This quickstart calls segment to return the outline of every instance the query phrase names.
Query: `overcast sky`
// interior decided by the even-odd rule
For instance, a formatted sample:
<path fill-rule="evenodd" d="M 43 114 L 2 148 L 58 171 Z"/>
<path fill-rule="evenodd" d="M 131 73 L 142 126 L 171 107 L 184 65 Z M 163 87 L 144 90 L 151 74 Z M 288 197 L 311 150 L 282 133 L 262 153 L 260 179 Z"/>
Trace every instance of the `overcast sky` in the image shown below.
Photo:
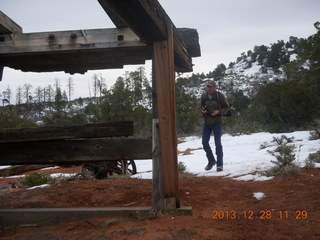
<path fill-rule="evenodd" d="M 199 34 L 202 57 L 193 59 L 195 72 L 207 73 L 215 68 L 217 64 L 223 63 L 227 65 L 238 57 L 241 53 L 251 49 L 256 45 L 268 45 L 282 39 L 287 41 L 290 36 L 301 37 L 305 38 L 317 32 L 313 25 L 316 21 L 320 21 L 320 0 L 314 0 L 196 0 L 158 0 L 161 4 L 177 27 L 197 28 Z M 102 28 L 114 28 L 113 24 L 99 4 L 97 0 L 0 0 L 0 9 L 22 27 L 24 33 L 31 32 L 36 32 L 70 30 Z M 31 83 L 34 87 L 39 86 L 43 87 L 54 83 L 54 78 L 59 78 L 64 86 L 66 80 L 71 75 L 62 73 L 23 73 L 9 68 L 5 68 L 3 79 L 0 83 L 0 93 L 9 85 L 11 89 L 16 89 L 18 85 L 22 85 L 26 82 Z M 88 82 L 95 72 L 90 71 L 84 75 L 76 74 L 72 76 L 76 84 L 74 97 L 88 96 Z M 96 72 L 101 73 L 106 80 L 109 87 L 114 83 L 117 77 L 122 75 L 126 71 L 134 70 L 137 66 L 129 66 L 124 69 L 118 70 L 105 70 Z M 146 70 L 150 73 L 150 60 L 146 65 Z"/>

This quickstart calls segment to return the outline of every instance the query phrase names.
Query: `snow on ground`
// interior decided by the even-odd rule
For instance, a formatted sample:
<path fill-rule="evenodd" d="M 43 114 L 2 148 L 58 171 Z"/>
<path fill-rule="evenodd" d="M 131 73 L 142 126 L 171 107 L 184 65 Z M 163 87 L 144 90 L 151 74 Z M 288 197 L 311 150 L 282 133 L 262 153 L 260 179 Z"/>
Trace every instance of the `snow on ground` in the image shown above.
<path fill-rule="evenodd" d="M 309 131 L 299 131 L 297 132 L 282 134 L 260 133 L 256 133 L 248 135 L 233 136 L 229 135 L 223 135 L 222 140 L 224 152 L 224 170 L 221 172 L 217 172 L 215 167 L 209 171 L 205 171 L 204 168 L 207 164 L 206 154 L 203 149 L 191 151 L 191 155 L 184 155 L 180 154 L 178 157 L 179 162 L 183 162 L 186 166 L 188 172 L 201 176 L 220 176 L 233 178 L 234 180 L 261 181 L 272 179 L 272 177 L 267 177 L 259 175 L 257 172 L 266 170 L 275 165 L 270 161 L 276 159 L 266 151 L 269 150 L 273 150 L 276 148 L 275 144 L 264 149 L 260 149 L 260 145 L 266 142 L 271 144 L 273 137 L 279 137 L 284 134 L 288 137 L 294 137 L 294 144 L 296 147 L 296 163 L 301 167 L 305 166 L 305 161 L 311 152 L 313 153 L 319 150 L 320 140 L 309 140 Z M 152 179 L 152 160 L 142 160 L 136 162 L 138 172 L 139 173 L 132 177 Z M 189 148 L 194 149 L 202 148 L 201 138 L 197 137 L 186 137 L 184 142 L 178 145 L 178 150 L 182 152 Z M 212 136 L 209 143 L 214 151 L 214 140 Z M 316 168 L 320 165 L 316 164 Z"/>
<path fill-rule="evenodd" d="M 253 195 L 253 197 L 257 199 L 258 200 L 262 200 L 265 196 L 265 194 L 261 192 L 254 192 Z"/>

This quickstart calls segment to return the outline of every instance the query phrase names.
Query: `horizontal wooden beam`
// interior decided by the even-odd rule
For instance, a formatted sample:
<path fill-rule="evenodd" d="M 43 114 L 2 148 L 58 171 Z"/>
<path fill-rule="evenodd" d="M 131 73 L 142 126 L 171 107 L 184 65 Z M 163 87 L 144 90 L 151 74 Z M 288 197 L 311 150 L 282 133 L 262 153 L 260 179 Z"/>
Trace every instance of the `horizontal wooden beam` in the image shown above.
<path fill-rule="evenodd" d="M 193 66 L 191 56 L 188 52 L 186 45 L 181 39 L 178 31 L 160 4 L 157 0 L 124 0 L 120 1 L 116 0 L 98 0 L 100 4 L 118 28 L 126 26 L 131 28 L 140 38 L 150 46 L 155 42 L 166 40 L 168 37 L 168 27 L 173 28 L 174 42 L 175 70 L 179 72 L 191 72 Z"/>
<path fill-rule="evenodd" d="M 170 20 L 165 13 L 158 1 L 150 0 L 121 0 L 123 1 L 115 0 L 98 0 L 100 4 L 107 14 L 111 12 L 112 13 L 111 18 L 117 25 L 117 27 L 123 27 L 124 25 L 131 28 L 143 41 L 151 45 L 153 42 L 160 41 L 167 39 L 167 26 Z"/>
<path fill-rule="evenodd" d="M 132 121 L 125 121 L 123 122 L 106 123 L 84 124 L 75 125 L 55 126 L 40 127 L 17 129 L 0 129 L 0 143 L 20 142 L 35 141 L 51 140 L 64 139 L 87 138 L 117 137 L 122 136 L 132 136 L 134 127 Z"/>
<path fill-rule="evenodd" d="M 22 33 L 22 28 L 16 23 L 1 11 L 0 12 L 0 34 L 5 34 L 18 33 Z"/>
<path fill-rule="evenodd" d="M 186 216 L 192 215 L 192 207 L 187 206 L 164 212 L 158 212 L 150 207 L 118 207 L 96 208 L 44 208 L 22 209 L 0 209 L 0 222 L 7 226 L 11 225 L 38 224 L 52 224 L 71 221 L 78 221 L 84 219 L 95 217 L 124 217 L 138 219 L 147 219 L 152 218 L 163 215 Z"/>
<path fill-rule="evenodd" d="M 201 56 L 201 52 L 199 42 L 199 37 L 198 33 L 196 29 L 186 28 L 177 28 L 180 39 L 184 42 L 185 46 L 186 44 L 187 50 L 188 52 L 191 57 L 199 57 Z"/>
<path fill-rule="evenodd" d="M 55 71 L 64 71 L 68 73 L 83 73 L 89 70 L 120 68 L 128 64 L 144 64 L 146 60 L 151 59 L 153 50 L 144 43 L 128 28 L 121 29 L 105 29 L 83 30 L 78 30 L 55 32 L 32 33 L 18 34 L 8 34 L 0 35 L 3 41 L 0 41 L 0 67 L 5 66 L 24 71 L 44 72 Z"/>
<path fill-rule="evenodd" d="M 116 138 L 108 139 L 102 138 L 100 139 L 84 139 L 66 140 L 38 141 L 31 142 L 5 143 L 0 143 L 0 165 L 16 165 L 39 164 L 55 164 L 59 165 L 64 164 L 78 164 L 83 162 L 117 160 L 127 160 L 152 159 L 152 141 L 148 138 Z"/>

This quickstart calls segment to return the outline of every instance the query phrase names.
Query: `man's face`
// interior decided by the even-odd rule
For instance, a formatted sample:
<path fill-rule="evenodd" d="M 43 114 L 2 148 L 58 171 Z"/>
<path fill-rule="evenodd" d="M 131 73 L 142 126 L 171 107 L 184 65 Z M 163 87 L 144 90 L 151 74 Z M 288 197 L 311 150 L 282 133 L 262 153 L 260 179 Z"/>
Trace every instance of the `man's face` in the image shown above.
<path fill-rule="evenodd" d="M 207 90 L 208 94 L 209 94 L 211 95 L 215 93 L 216 89 L 216 87 L 211 86 L 207 86 Z"/>

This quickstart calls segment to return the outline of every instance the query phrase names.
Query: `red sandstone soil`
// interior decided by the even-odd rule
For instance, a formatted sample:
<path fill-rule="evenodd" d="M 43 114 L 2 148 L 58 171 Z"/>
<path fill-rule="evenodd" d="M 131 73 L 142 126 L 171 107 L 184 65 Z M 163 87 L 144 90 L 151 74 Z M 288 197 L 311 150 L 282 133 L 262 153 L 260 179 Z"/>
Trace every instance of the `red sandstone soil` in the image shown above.
<path fill-rule="evenodd" d="M 95 218 L 73 222 L 29 227 L 15 226 L 0 226 L 0 239 L 42 240 L 109 239 L 155 239 L 159 240 L 170 239 L 181 239 L 186 240 L 197 239 L 241 239 L 245 240 L 272 239 L 302 239 L 315 240 L 320 238 L 320 169 L 302 170 L 302 175 L 297 178 L 289 178 L 279 177 L 270 181 L 256 182 L 235 181 L 229 178 L 215 177 L 199 177 L 181 176 L 180 180 L 181 198 L 182 205 L 193 207 L 193 216 L 164 216 L 153 219 L 136 220 L 121 218 Z M 77 180 L 61 182 L 49 188 L 29 190 L 22 189 L 0 190 L 0 208 L 33 207 L 93 207 L 122 206 L 126 205 L 135 206 L 151 206 L 151 180 L 118 178 L 105 180 Z M 225 215 L 222 219 L 213 219 L 215 211 L 235 211 L 240 218 L 228 220 Z M 266 197 L 259 201 L 252 197 L 254 192 L 264 192 Z M 263 211 L 271 211 L 272 219 L 263 219 Z M 306 219 L 298 219 L 300 211 L 307 211 L 308 215 Z M 289 218 L 280 218 L 280 211 L 288 211 Z M 254 219 L 247 219 L 252 213 L 248 211 L 252 211 Z M 244 214 L 248 215 L 246 220 Z"/>

